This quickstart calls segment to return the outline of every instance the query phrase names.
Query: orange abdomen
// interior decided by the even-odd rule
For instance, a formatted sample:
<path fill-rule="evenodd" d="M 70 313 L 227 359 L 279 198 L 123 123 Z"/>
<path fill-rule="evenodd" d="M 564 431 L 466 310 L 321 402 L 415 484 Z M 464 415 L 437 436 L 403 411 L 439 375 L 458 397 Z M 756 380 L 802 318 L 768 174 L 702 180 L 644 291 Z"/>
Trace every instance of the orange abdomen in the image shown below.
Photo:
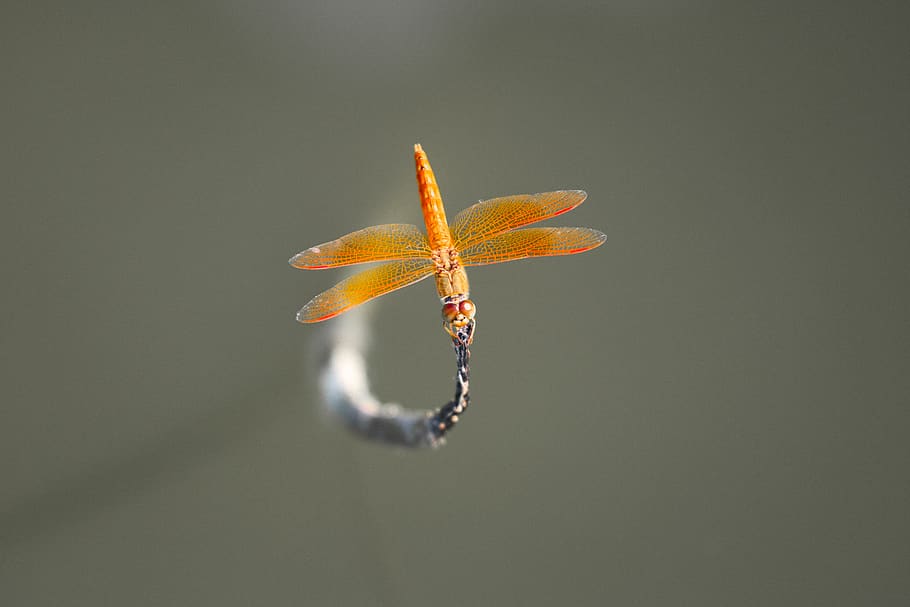
<path fill-rule="evenodd" d="M 448 226 L 443 203 L 435 177 L 427 157 L 420 144 L 415 144 L 415 153 L 416 174 L 424 219 L 427 231 L 427 235 L 431 250 L 437 250 L 451 247 L 453 242 Z"/>

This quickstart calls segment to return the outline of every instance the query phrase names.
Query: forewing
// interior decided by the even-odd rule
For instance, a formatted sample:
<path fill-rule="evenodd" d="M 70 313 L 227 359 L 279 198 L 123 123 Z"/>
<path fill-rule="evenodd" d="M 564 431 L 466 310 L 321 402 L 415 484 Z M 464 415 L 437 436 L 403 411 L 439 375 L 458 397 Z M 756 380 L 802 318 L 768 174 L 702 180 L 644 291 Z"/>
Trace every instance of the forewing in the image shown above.
<path fill-rule="evenodd" d="M 517 228 L 553 217 L 569 211 L 581 204 L 586 199 L 586 192 L 579 190 L 568 190 L 525 195 L 518 195 L 482 201 L 460 212 L 455 218 L 452 229 L 455 245 L 459 251 L 463 251 L 475 244 Z"/>
<path fill-rule="evenodd" d="M 292 266 L 302 269 L 323 269 L 369 262 L 399 260 L 430 257 L 430 252 L 426 237 L 417 226 L 406 224 L 387 224 L 367 228 L 345 235 L 338 239 L 312 247 L 294 256 L 288 261 Z"/>
<path fill-rule="evenodd" d="M 401 288 L 433 275 L 435 267 L 430 260 L 416 259 L 383 264 L 360 272 L 340 282 L 330 289 L 316 296 L 297 313 L 297 321 L 304 323 L 313 323 L 329 319 L 371 299 Z"/>
<path fill-rule="evenodd" d="M 508 232 L 481 242 L 460 253 L 459 258 L 463 265 L 472 266 L 505 262 L 531 257 L 569 255 L 583 252 L 598 247 L 606 241 L 606 235 L 594 229 L 575 227 L 554 227 L 552 228 L 527 228 Z"/>

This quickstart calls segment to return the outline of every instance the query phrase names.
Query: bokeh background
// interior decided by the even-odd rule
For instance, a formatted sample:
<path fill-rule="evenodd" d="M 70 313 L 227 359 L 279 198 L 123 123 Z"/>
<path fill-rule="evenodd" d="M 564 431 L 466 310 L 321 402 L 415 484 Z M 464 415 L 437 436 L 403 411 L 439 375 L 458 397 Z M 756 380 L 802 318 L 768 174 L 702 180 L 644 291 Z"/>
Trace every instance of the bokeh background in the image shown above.
<path fill-rule="evenodd" d="M 910 603 L 910 353 L 908 323 L 910 64 L 906 11 L 824 3 L 818 11 L 760 12 L 713 4 L 546 2 L 234 2 L 145 3 L 91 2 L 7 6 L 0 26 L 3 304 L 0 319 L 0 605 L 905 605 Z M 565 188 L 587 189 L 589 201 L 554 224 L 595 226 L 610 236 L 606 246 L 585 255 L 473 269 L 470 274 L 479 322 L 472 360 L 472 408 L 442 450 L 413 452 L 359 442 L 321 410 L 310 353 L 321 329 L 296 325 L 294 311 L 340 275 L 295 271 L 285 261 L 304 248 L 372 223 L 420 222 L 411 152 L 418 140 L 429 152 L 450 213 L 490 196 Z M 453 362 L 432 285 L 427 281 L 374 302 L 370 376 L 378 396 L 416 408 L 438 407 L 452 396 Z"/>

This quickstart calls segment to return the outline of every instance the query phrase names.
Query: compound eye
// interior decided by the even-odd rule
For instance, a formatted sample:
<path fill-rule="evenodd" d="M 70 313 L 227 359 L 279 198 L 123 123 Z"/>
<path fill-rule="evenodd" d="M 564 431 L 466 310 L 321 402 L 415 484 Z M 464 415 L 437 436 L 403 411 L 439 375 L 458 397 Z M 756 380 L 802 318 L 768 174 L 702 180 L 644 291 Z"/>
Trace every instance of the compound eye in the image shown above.
<path fill-rule="evenodd" d="M 459 306 L 454 303 L 445 303 L 442 308 L 442 316 L 444 320 L 451 323 L 456 319 L 459 314 Z"/>
<path fill-rule="evenodd" d="M 476 312 L 476 308 L 474 304 L 471 300 L 467 299 L 460 302 L 458 308 L 461 314 L 465 316 L 469 319 L 473 318 Z"/>

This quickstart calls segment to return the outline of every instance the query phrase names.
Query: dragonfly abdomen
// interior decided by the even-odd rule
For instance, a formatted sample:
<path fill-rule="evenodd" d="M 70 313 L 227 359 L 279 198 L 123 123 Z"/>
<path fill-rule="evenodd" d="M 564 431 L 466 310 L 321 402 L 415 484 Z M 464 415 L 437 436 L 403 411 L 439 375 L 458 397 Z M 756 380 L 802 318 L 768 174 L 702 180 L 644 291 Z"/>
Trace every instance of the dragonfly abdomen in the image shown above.
<path fill-rule="evenodd" d="M 434 174 L 427 157 L 420 144 L 415 144 L 415 155 L 416 175 L 421 203 L 422 211 L 427 231 L 430 248 L 434 250 L 452 247 L 452 238 L 449 229 L 441 196 Z"/>

